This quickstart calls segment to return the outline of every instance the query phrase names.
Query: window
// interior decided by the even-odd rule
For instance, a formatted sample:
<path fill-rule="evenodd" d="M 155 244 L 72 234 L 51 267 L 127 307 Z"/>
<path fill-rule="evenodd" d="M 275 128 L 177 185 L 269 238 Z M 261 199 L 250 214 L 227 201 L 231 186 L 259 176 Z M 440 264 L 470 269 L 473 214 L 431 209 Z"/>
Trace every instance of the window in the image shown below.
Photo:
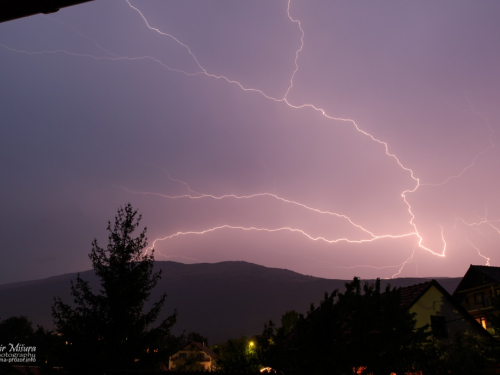
<path fill-rule="evenodd" d="M 186 353 L 179 353 L 179 358 L 186 359 L 187 357 Z"/>
<path fill-rule="evenodd" d="M 487 294 L 484 292 L 480 292 L 482 293 L 478 293 L 474 294 L 474 300 L 476 307 L 479 306 L 483 307 L 484 308 L 489 307 L 489 300 Z"/>
<path fill-rule="evenodd" d="M 446 317 L 442 316 L 438 316 L 432 315 L 431 318 L 431 327 L 433 335 L 437 338 L 448 338 L 448 334 L 446 321 Z"/>
<path fill-rule="evenodd" d="M 485 329 L 487 329 L 487 324 L 486 319 L 485 317 L 481 317 L 476 319 L 479 324 L 481 324 L 481 326 Z"/>
<path fill-rule="evenodd" d="M 464 307 L 466 307 L 466 309 L 470 310 L 471 306 L 470 304 L 470 300 L 468 296 L 467 295 L 464 299 L 463 304 Z"/>
<path fill-rule="evenodd" d="M 487 294 L 483 292 L 482 295 L 483 303 L 483 307 L 489 307 L 490 305 L 489 300 L 490 300 L 487 295 Z"/>

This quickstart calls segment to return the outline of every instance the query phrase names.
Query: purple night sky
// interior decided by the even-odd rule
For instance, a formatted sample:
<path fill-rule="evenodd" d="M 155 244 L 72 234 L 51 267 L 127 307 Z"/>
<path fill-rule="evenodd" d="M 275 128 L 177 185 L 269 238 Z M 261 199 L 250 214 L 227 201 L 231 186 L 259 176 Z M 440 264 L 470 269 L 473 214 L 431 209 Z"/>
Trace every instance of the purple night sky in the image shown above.
<path fill-rule="evenodd" d="M 89 253 L 94 236 L 104 245 L 107 241 L 106 226 L 119 206 L 129 202 L 143 214 L 150 244 L 155 240 L 156 259 L 190 263 L 241 260 L 327 278 L 445 276 L 462 276 L 470 264 L 500 265 L 500 129 L 500 4 L 499 0 L 349 1 L 276 0 L 272 1 L 110 0 L 78 5 L 50 15 L 39 15 L 0 24 L 0 93 L 1 133 L 0 284 L 90 269 Z"/>

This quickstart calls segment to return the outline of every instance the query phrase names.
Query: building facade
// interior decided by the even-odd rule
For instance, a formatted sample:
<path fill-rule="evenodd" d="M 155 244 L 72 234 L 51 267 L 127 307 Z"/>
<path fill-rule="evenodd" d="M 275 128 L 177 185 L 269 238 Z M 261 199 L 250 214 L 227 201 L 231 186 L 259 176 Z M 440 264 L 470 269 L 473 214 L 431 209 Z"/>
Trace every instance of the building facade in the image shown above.
<path fill-rule="evenodd" d="M 416 314 L 417 328 L 427 325 L 432 332 L 432 335 L 444 343 L 450 343 L 458 332 L 463 333 L 467 332 L 477 336 L 483 337 L 487 340 L 492 340 L 491 335 L 484 330 L 481 326 L 435 279 L 427 282 L 403 288 L 401 288 L 402 306 L 406 307 L 410 312 Z"/>
<path fill-rule="evenodd" d="M 203 343 L 191 342 L 184 346 L 169 358 L 169 364 L 168 369 L 171 370 L 194 371 L 206 371 L 211 372 L 217 369 L 216 361 L 217 359 L 217 355 Z"/>
<path fill-rule="evenodd" d="M 453 296 L 460 304 L 463 308 L 469 312 L 478 323 L 492 335 L 498 339 L 500 336 L 493 328 L 489 317 L 493 314 L 498 315 L 499 311 L 494 305 L 494 298 L 500 298 L 500 267 L 482 266 L 471 265 L 454 292 Z"/>

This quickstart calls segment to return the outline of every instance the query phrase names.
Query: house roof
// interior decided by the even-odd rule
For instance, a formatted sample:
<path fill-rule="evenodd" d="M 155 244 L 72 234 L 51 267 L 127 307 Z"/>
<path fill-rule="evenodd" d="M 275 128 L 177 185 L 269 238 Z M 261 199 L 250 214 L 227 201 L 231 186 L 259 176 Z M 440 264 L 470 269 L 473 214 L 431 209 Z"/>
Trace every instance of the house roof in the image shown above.
<path fill-rule="evenodd" d="M 438 283 L 434 280 L 406 287 L 400 288 L 401 297 L 401 301 L 400 306 L 402 307 L 411 308 L 420 298 L 433 284 L 433 282 Z"/>
<path fill-rule="evenodd" d="M 437 288 L 444 297 L 458 309 L 467 315 L 470 314 L 459 304 L 457 300 L 452 297 L 435 279 L 430 280 L 430 281 L 406 287 L 400 288 L 401 294 L 401 306 L 409 309 L 433 286 Z"/>
<path fill-rule="evenodd" d="M 487 276 L 487 277 L 491 279 L 491 281 L 499 282 L 500 284 L 500 267 L 488 266 L 471 265 L 471 269 L 473 266 L 473 268 Z"/>
<path fill-rule="evenodd" d="M 182 350 L 188 346 L 193 345 L 199 349 L 204 352 L 212 358 L 215 359 L 217 359 L 217 354 L 210 349 L 204 343 L 200 343 L 192 341 L 182 347 L 180 350 Z"/>
<path fill-rule="evenodd" d="M 211 357 L 213 358 L 217 358 L 217 354 L 207 347 L 204 343 L 193 342 L 191 343 L 195 345 L 198 347 L 207 354 Z"/>
<path fill-rule="evenodd" d="M 432 286 L 436 287 L 447 301 L 453 305 L 470 323 L 471 325 L 476 327 L 481 334 L 489 339 L 493 339 L 491 335 L 485 330 L 481 326 L 452 296 L 433 278 L 431 281 L 406 287 L 400 288 L 401 294 L 401 302 L 400 306 L 410 309 Z"/>
<path fill-rule="evenodd" d="M 455 290 L 453 294 L 455 295 L 463 291 L 489 283 L 500 283 L 500 267 L 487 266 L 477 265 L 471 265 Z"/>

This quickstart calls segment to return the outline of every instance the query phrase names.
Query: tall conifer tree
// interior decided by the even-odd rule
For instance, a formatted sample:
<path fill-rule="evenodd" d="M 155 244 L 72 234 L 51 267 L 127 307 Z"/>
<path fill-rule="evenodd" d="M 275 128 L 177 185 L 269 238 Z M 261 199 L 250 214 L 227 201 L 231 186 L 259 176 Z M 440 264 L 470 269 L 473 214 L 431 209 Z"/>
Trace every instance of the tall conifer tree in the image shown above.
<path fill-rule="evenodd" d="M 92 243 L 92 249 L 89 255 L 93 268 L 101 286 L 99 292 L 94 292 L 87 281 L 78 276 L 76 282 L 71 284 L 71 293 L 75 302 L 70 306 L 57 297 L 52 308 L 55 325 L 67 344 L 65 369 L 72 373 L 98 374 L 114 370 L 151 367 L 160 359 L 162 343 L 170 336 L 170 330 L 176 320 L 176 311 L 153 328 L 149 328 L 157 319 L 166 298 L 166 293 L 145 312 L 145 304 L 149 299 L 151 292 L 161 277 L 161 271 L 153 273 L 154 251 L 146 252 L 147 244 L 146 227 L 136 237 L 132 237 L 143 217 L 129 204 L 119 208 L 114 223 L 108 222 L 107 230 L 109 234 L 107 248 L 101 248 L 95 238 Z"/>

